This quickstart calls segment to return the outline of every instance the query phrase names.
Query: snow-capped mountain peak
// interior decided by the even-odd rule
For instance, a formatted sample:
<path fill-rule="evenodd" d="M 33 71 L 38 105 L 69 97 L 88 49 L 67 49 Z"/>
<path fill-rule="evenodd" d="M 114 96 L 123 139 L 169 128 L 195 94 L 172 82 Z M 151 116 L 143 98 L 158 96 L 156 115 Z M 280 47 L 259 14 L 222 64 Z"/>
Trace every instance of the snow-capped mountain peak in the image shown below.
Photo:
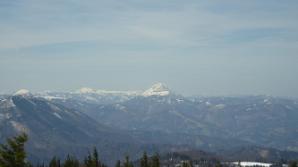
<path fill-rule="evenodd" d="M 30 91 L 26 89 L 21 89 L 19 90 L 14 93 L 14 95 L 21 96 L 29 95 L 30 93 Z"/>
<path fill-rule="evenodd" d="M 165 84 L 161 83 L 157 83 L 155 84 L 150 88 L 144 92 L 143 93 L 142 95 L 147 97 L 148 96 L 168 96 L 170 94 L 170 90 L 169 89 Z"/>
<path fill-rule="evenodd" d="M 79 88 L 78 92 L 84 94 L 86 94 L 89 93 L 87 94 L 92 93 L 96 93 L 96 90 L 92 89 L 93 88 L 84 87 L 80 89 Z"/>
<path fill-rule="evenodd" d="M 138 91 L 121 91 L 105 90 L 99 89 L 95 92 L 98 94 L 105 95 L 124 95 L 131 96 L 135 96 L 139 94 Z"/>

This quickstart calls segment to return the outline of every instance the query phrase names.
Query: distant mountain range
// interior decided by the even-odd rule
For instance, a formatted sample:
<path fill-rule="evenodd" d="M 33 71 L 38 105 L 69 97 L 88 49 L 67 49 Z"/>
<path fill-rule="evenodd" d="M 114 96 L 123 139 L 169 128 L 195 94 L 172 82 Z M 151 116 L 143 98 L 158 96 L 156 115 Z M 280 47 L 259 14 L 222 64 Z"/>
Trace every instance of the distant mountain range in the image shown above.
<path fill-rule="evenodd" d="M 126 133 L 106 126 L 98 123 L 82 112 L 67 108 L 59 104 L 54 103 L 50 101 L 30 95 L 15 95 L 1 99 L 0 106 L 0 138 L 2 142 L 8 137 L 10 137 L 22 132 L 28 133 L 29 137 L 28 149 L 30 154 L 29 156 L 32 161 L 47 161 L 54 156 L 65 157 L 67 153 L 73 154 L 79 156 L 83 156 L 91 149 L 96 146 L 100 150 L 104 150 L 102 158 L 109 162 L 108 155 L 114 155 L 110 160 L 115 160 L 127 153 L 135 154 L 141 145 Z"/>
<path fill-rule="evenodd" d="M 268 150 L 264 157 L 271 160 L 281 154 L 280 158 L 298 158 L 298 131 L 298 100 L 267 96 L 212 97 L 186 97 L 172 92 L 166 85 L 159 83 L 144 91 L 112 91 L 96 90 L 89 88 L 84 88 L 74 92 L 53 92 L 31 93 L 27 90 L 23 89 L 11 95 L 0 95 L 0 140 L 2 141 L 6 138 L 21 132 L 27 132 L 30 138 L 28 147 L 31 159 L 38 161 L 47 160 L 54 155 L 63 156 L 67 153 L 72 153 L 81 156 L 94 146 L 98 147 L 104 160 L 112 162 L 126 154 L 136 157 L 146 150 L 150 153 L 157 151 L 164 153 L 172 151 L 203 150 L 246 160 L 253 157 L 251 154 L 260 148 Z M 242 155 L 237 157 L 234 155 Z"/>

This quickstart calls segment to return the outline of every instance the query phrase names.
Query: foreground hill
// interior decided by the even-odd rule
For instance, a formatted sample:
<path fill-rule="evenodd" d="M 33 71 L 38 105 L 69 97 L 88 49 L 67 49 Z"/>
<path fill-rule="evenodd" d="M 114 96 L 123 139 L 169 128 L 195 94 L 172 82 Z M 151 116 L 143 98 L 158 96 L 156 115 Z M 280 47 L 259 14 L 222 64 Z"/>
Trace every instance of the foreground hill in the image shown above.
<path fill-rule="evenodd" d="M 29 158 L 34 161 L 39 161 L 48 160 L 54 156 L 65 157 L 67 153 L 73 154 L 81 157 L 87 153 L 89 149 L 91 149 L 95 146 L 99 149 L 103 160 L 108 161 L 113 161 L 127 153 L 134 154 L 137 152 L 139 146 L 137 142 L 133 140 L 130 136 L 118 130 L 116 130 L 100 124 L 92 119 L 88 116 L 78 111 L 69 109 L 41 98 L 37 98 L 31 95 L 15 95 L 2 98 L 0 104 L 0 135 L 1 141 L 5 140 L 8 137 L 24 132 L 28 134 L 29 138 L 28 148 L 29 154 Z"/>

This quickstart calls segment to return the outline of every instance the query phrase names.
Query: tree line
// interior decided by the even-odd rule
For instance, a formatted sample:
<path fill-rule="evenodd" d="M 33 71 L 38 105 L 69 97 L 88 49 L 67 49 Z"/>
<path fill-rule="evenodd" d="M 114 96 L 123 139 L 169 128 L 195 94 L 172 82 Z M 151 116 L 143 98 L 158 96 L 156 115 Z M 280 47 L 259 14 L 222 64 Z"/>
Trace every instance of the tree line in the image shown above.
<path fill-rule="evenodd" d="M 25 148 L 25 144 L 29 137 L 25 134 L 20 135 L 12 138 L 7 139 L 6 143 L 0 145 L 0 167 L 107 167 L 99 158 L 98 152 L 96 148 L 93 149 L 92 154 L 90 151 L 83 161 L 79 161 L 75 156 L 67 155 L 66 159 L 60 161 L 59 157 L 53 157 L 48 164 L 42 163 L 44 164 L 37 164 L 33 165 L 27 160 Z M 145 151 L 140 161 L 140 167 L 160 167 L 159 155 L 157 154 L 149 158 Z M 128 155 L 127 155 L 122 163 L 119 159 L 116 163 L 114 167 L 134 167 L 133 163 L 130 159 Z"/>
<path fill-rule="evenodd" d="M 98 150 L 95 147 L 92 152 L 89 152 L 83 161 L 79 161 L 75 156 L 68 155 L 65 159 L 61 161 L 58 157 L 53 157 L 48 164 L 36 164 L 34 165 L 27 161 L 26 157 L 25 144 L 29 137 L 25 134 L 20 135 L 12 138 L 9 138 L 5 144 L 0 144 L 0 167 L 107 167 L 99 158 Z M 160 158 L 158 154 L 156 154 L 150 157 L 147 156 L 146 152 L 144 152 L 143 155 L 138 163 L 134 163 L 130 160 L 129 156 L 125 156 L 125 158 L 122 162 L 119 160 L 116 162 L 115 167 L 134 167 L 135 164 L 138 167 L 160 167 Z M 191 161 L 183 161 L 180 167 L 192 167 L 194 166 Z M 288 165 L 288 167 L 298 167 L 298 161 L 291 161 Z M 217 167 L 221 167 L 223 165 L 218 163 L 213 166 Z M 277 166 L 283 166 L 282 164 Z"/>

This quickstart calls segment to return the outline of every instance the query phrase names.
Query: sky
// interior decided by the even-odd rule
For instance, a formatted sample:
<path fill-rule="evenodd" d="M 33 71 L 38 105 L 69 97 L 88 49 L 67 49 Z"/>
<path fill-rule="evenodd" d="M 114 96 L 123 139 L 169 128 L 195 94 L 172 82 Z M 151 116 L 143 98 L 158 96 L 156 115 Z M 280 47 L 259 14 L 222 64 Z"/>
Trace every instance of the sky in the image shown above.
<path fill-rule="evenodd" d="M 298 97 L 298 4 L 298 0 L 251 0 L 247 1 L 231 0 L 214 0 L 210 1 L 192 0 L 93 0 L 84 1 L 80 0 L 0 0 L 0 93 L 12 93 L 19 89 L 24 88 L 34 92 L 47 90 L 64 91 L 70 91 L 85 87 L 112 90 L 145 90 L 158 81 L 164 83 L 177 93 L 188 95 L 228 96 L 233 95 L 266 95 Z"/>

